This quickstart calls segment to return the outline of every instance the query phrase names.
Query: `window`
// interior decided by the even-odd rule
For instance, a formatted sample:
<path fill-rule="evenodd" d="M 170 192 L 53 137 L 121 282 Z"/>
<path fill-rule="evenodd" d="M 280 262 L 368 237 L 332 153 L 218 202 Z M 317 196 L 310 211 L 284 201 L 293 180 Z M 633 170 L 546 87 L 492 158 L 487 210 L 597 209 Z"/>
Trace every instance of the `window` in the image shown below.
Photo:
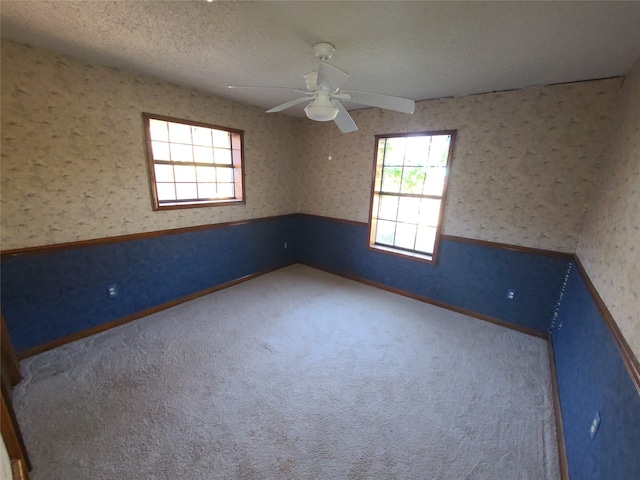
<path fill-rule="evenodd" d="M 371 200 L 371 210 L 369 226 L 369 244 L 372 249 L 410 257 L 429 262 L 435 261 L 443 214 L 448 174 L 451 161 L 456 131 L 438 131 L 418 133 L 382 135 L 376 135 L 376 151 Z"/>
<path fill-rule="evenodd" d="M 151 193 L 154 210 L 200 207 L 244 203 L 243 154 L 243 131 L 180 119 L 143 113 Z"/>

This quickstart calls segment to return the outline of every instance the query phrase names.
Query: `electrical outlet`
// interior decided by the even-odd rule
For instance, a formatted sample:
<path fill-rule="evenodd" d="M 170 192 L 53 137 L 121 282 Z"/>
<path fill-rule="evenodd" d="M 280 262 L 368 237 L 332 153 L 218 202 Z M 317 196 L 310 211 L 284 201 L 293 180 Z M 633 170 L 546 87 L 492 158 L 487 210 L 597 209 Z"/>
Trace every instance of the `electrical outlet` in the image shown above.
<path fill-rule="evenodd" d="M 506 298 L 509 300 L 513 300 L 515 296 L 515 290 L 513 289 L 508 289 L 507 292 Z"/>
<path fill-rule="evenodd" d="M 590 434 L 590 438 L 593 440 L 597 433 L 601 420 L 601 416 L 600 418 L 599 412 L 596 412 L 593 420 L 589 430 Z"/>
<path fill-rule="evenodd" d="M 283 247 L 285 249 L 289 248 L 288 247 L 288 243 L 286 242 L 284 242 Z"/>
<path fill-rule="evenodd" d="M 108 292 L 108 296 L 111 298 L 113 298 L 117 297 L 118 293 L 117 284 L 112 284 L 107 287 Z"/>

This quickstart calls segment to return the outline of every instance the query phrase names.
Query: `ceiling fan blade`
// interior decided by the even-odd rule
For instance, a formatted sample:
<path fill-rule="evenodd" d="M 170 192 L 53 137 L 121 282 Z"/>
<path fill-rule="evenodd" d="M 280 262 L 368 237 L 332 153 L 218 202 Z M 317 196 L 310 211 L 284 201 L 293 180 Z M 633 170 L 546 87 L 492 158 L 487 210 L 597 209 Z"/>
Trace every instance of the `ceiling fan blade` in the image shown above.
<path fill-rule="evenodd" d="M 306 96 L 308 97 L 303 97 L 292 100 L 272 108 L 266 111 L 266 113 L 274 113 L 282 111 L 300 103 L 313 101 L 314 96 Z"/>
<path fill-rule="evenodd" d="M 321 60 L 317 76 L 317 85 L 320 87 L 325 87 L 332 92 L 341 87 L 349 77 L 349 74 Z"/>
<path fill-rule="evenodd" d="M 228 88 L 231 89 L 242 89 L 265 90 L 275 90 L 293 92 L 305 94 L 311 93 L 307 90 L 299 89 L 298 88 L 284 87 L 259 86 L 243 86 L 229 85 Z"/>
<path fill-rule="evenodd" d="M 413 114 L 415 109 L 415 102 L 412 100 L 403 98 L 368 92 L 352 91 L 341 90 L 339 94 L 344 95 L 348 95 L 349 99 L 342 97 L 342 99 L 356 103 L 369 106 L 406 113 Z"/>
<path fill-rule="evenodd" d="M 332 100 L 332 104 L 338 109 L 338 113 L 334 121 L 342 133 L 348 133 L 353 132 L 359 130 L 353 119 L 345 108 L 340 102 L 336 100 Z"/>

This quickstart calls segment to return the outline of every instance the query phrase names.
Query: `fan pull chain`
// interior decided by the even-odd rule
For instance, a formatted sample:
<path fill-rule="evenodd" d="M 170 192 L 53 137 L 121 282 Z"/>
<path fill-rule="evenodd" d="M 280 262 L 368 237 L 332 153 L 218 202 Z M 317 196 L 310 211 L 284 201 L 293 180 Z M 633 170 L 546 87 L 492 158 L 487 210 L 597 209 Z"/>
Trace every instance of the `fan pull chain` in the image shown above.
<path fill-rule="evenodd" d="M 328 160 L 331 161 L 332 159 L 332 138 L 333 128 L 333 124 L 331 124 L 330 127 L 330 136 L 329 151 Z"/>

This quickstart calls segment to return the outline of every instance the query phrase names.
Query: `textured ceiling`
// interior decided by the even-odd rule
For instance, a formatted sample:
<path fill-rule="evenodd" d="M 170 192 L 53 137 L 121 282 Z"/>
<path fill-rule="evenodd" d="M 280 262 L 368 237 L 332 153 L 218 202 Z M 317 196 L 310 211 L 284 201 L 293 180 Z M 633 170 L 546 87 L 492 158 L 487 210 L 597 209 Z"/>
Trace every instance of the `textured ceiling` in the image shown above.
<path fill-rule="evenodd" d="M 229 90 L 227 84 L 304 87 L 303 75 L 318 67 L 311 47 L 318 41 L 332 42 L 338 48 L 330 62 L 352 75 L 343 88 L 377 92 L 419 100 L 623 75 L 640 56 L 640 2 L 329 2 L 301 1 L 295 2 L 151 1 L 0 1 L 2 37 L 65 53 L 92 62 L 142 73 L 267 109 L 297 96 L 294 92 Z M 303 115 L 301 106 L 284 113 Z"/>

